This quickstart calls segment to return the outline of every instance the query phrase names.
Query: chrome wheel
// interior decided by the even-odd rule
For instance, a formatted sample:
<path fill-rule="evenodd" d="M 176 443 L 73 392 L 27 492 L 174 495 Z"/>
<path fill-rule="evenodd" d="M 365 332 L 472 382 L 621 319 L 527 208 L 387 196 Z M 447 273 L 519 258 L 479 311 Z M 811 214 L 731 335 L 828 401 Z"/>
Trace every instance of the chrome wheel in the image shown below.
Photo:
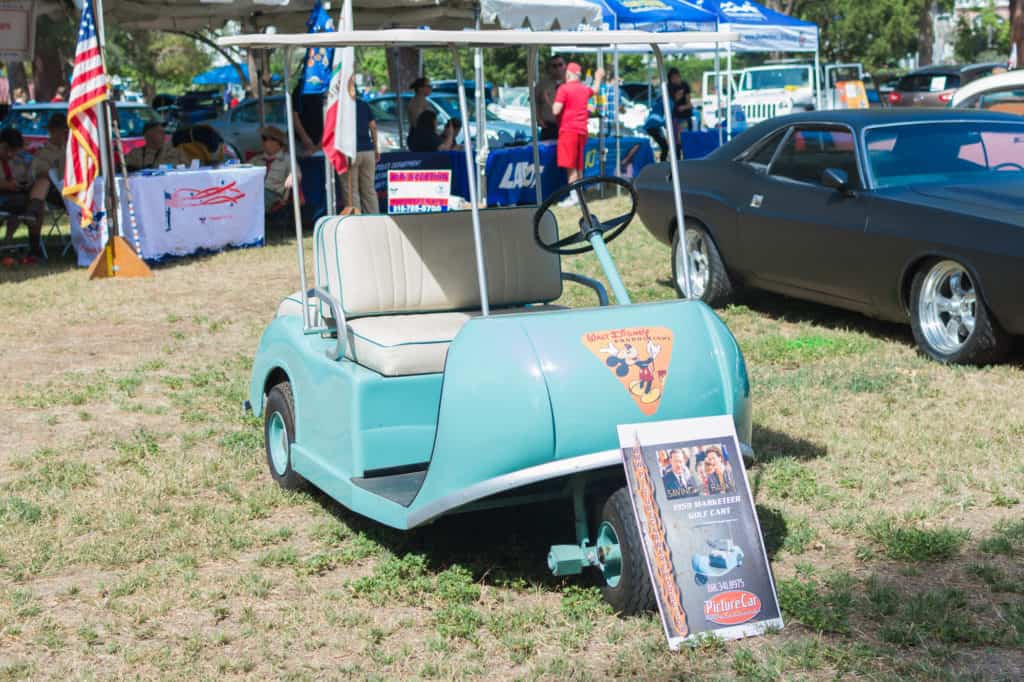
<path fill-rule="evenodd" d="M 688 258 L 691 298 L 696 299 L 702 299 L 707 289 L 710 278 L 709 259 L 707 236 L 699 230 L 687 228 L 685 232 L 685 249 L 677 248 L 675 252 L 676 264 L 675 271 L 680 291 L 686 291 L 685 280 L 686 267 L 683 259 Z"/>
<path fill-rule="evenodd" d="M 934 350 L 947 355 L 955 353 L 962 349 L 975 329 L 978 303 L 976 290 L 970 275 L 963 266 L 954 261 L 946 260 L 935 264 L 928 272 L 922 284 L 919 299 L 918 310 L 921 332 L 925 340 Z"/>

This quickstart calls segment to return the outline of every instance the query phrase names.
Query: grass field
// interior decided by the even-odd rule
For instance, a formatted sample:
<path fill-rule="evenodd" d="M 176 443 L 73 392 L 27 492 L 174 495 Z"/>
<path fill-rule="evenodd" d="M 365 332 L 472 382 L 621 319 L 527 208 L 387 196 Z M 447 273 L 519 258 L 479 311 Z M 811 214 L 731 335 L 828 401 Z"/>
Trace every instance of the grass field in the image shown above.
<path fill-rule="evenodd" d="M 557 506 L 459 516 L 404 535 L 352 515 L 320 494 L 284 494 L 266 475 L 260 420 L 241 415 L 252 352 L 279 299 L 298 288 L 293 245 L 287 244 L 174 262 L 146 281 L 90 281 L 71 265 L 0 270 L 0 363 L 5 387 L 0 400 L 0 679 L 84 678 L 489 679 L 1022 679 L 1024 665 L 1024 360 L 984 369 L 939 366 L 916 354 L 908 328 L 766 294 L 751 293 L 721 313 L 746 353 L 754 394 L 756 464 L 749 473 L 788 626 L 765 637 L 668 653 L 656 616 L 621 620 L 604 607 L 592 581 L 553 579 L 544 570 L 547 545 L 566 541 L 570 510 Z M 669 253 L 637 223 L 611 247 L 630 290 L 638 300 L 671 299 Z M 598 274 L 592 255 L 566 259 L 564 269 Z M 569 285 L 563 303 L 591 305 L 589 291 Z"/>

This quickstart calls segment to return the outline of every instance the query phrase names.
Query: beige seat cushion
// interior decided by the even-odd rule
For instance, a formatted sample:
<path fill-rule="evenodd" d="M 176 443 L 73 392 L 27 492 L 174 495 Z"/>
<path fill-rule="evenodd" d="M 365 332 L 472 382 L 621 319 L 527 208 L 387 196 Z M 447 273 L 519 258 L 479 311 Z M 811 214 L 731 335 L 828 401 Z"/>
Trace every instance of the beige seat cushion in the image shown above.
<path fill-rule="evenodd" d="M 341 304 L 348 318 L 420 312 L 446 312 L 479 309 L 480 303 L 471 212 L 461 211 L 442 213 L 330 217 L 320 220 L 315 235 L 315 265 L 317 286 L 327 289 Z M 541 250 L 533 239 L 532 207 L 482 210 L 481 229 L 490 306 L 499 307 L 551 302 L 561 296 L 562 286 L 559 256 Z M 552 241 L 558 230 L 553 215 L 547 214 L 542 223 L 542 237 Z"/>
<path fill-rule="evenodd" d="M 465 323 L 480 313 L 446 312 L 440 313 L 364 317 L 350 320 L 346 357 L 385 376 L 404 376 L 418 374 L 439 373 L 443 371 L 448 348 Z M 558 310 L 559 306 L 539 305 L 492 310 L 492 314 L 534 313 Z"/>

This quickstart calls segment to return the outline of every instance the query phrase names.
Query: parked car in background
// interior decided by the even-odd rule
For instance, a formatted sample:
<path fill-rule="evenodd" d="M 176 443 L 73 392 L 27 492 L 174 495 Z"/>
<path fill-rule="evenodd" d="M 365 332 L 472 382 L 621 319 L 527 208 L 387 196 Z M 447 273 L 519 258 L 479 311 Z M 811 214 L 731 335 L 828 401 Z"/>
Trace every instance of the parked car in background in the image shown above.
<path fill-rule="evenodd" d="M 1024 70 L 1013 70 L 978 79 L 959 89 L 954 96 L 950 106 L 967 109 L 980 109 L 1005 112 L 1024 116 Z"/>
<path fill-rule="evenodd" d="M 432 93 L 457 95 L 458 91 L 458 80 L 431 80 Z M 476 88 L 475 81 L 467 79 L 464 83 L 467 98 L 475 101 L 476 93 Z M 485 102 L 489 104 L 495 100 L 495 88 L 493 83 L 487 82 L 484 89 Z"/>
<path fill-rule="evenodd" d="M 950 104 L 957 89 L 975 80 L 1006 69 L 1006 63 L 984 63 L 964 66 L 950 65 L 935 65 L 922 68 L 903 76 L 892 91 L 887 94 L 889 106 L 897 107 L 944 107 Z"/>
<path fill-rule="evenodd" d="M 262 152 L 258 100 L 251 98 L 243 99 L 235 108 L 221 113 L 215 120 L 204 121 L 219 132 L 225 142 L 240 159 L 247 160 Z M 287 126 L 284 95 L 272 95 L 264 98 L 264 114 L 266 124 L 276 126 L 283 129 Z"/>
<path fill-rule="evenodd" d="M 877 318 L 910 323 L 920 351 L 942 362 L 986 364 L 1003 358 L 1013 335 L 1024 335 L 1024 297 L 1020 296 L 1024 263 L 1024 120 L 1009 114 L 976 111 L 883 109 L 799 113 L 761 123 L 700 160 L 682 162 L 681 175 L 686 216 L 685 230 L 677 230 L 666 164 L 653 164 L 642 170 L 635 183 L 640 195 L 639 216 L 655 238 L 672 246 L 672 265 L 677 291 L 685 290 L 684 264 L 689 263 L 693 295 L 714 306 L 725 304 L 738 286 L 747 286 L 858 311 Z"/>
<path fill-rule="evenodd" d="M 528 87 L 502 87 L 498 100 L 488 105 L 488 109 L 500 120 L 523 125 L 529 125 L 531 121 L 530 106 L 530 96 Z"/>
<path fill-rule="evenodd" d="M 13 127 L 21 132 L 24 138 L 27 152 L 33 153 L 45 144 L 48 138 L 47 123 L 50 117 L 55 114 L 67 117 L 68 106 L 66 102 L 57 103 L 39 103 L 14 106 L 0 127 Z M 134 103 L 118 103 L 117 108 L 119 127 L 123 150 L 127 152 L 145 144 L 142 131 L 145 124 L 154 121 L 161 122 L 162 118 L 147 105 Z"/>
<path fill-rule="evenodd" d="M 398 139 L 398 116 L 395 108 L 396 98 L 393 93 L 368 97 L 368 101 L 377 121 L 381 152 L 393 151 L 405 147 L 405 139 Z M 488 145 L 492 148 L 528 143 L 532 138 L 529 126 L 503 121 L 490 111 L 486 111 L 486 130 Z M 427 98 L 437 114 L 438 124 L 442 128 L 451 118 L 459 118 L 458 96 L 447 93 L 435 93 Z M 476 133 L 475 112 L 475 104 L 471 99 L 467 104 L 474 119 L 467 124 L 472 140 Z M 410 123 L 406 118 L 403 108 L 403 131 L 407 136 Z M 413 98 L 411 93 L 402 94 L 403 107 Z M 457 140 L 460 145 L 465 140 L 461 131 Z"/>

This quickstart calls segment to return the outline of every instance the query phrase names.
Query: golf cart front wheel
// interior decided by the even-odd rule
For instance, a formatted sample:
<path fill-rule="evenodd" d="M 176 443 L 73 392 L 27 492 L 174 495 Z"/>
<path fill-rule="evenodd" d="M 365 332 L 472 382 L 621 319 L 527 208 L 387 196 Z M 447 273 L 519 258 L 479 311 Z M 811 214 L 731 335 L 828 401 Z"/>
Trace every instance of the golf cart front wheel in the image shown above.
<path fill-rule="evenodd" d="M 295 434 L 294 423 L 294 406 L 290 383 L 283 382 L 274 386 L 268 394 L 264 414 L 264 430 L 267 461 L 271 476 L 280 487 L 287 490 L 297 490 L 306 487 L 306 480 L 293 470 L 290 456 Z"/>
<path fill-rule="evenodd" d="M 656 609 L 656 602 L 642 546 L 639 530 L 633 511 L 628 489 L 623 487 L 611 495 L 602 508 L 597 535 L 597 549 L 603 560 L 601 567 L 603 580 L 601 590 L 604 598 L 620 615 L 629 616 Z"/>

